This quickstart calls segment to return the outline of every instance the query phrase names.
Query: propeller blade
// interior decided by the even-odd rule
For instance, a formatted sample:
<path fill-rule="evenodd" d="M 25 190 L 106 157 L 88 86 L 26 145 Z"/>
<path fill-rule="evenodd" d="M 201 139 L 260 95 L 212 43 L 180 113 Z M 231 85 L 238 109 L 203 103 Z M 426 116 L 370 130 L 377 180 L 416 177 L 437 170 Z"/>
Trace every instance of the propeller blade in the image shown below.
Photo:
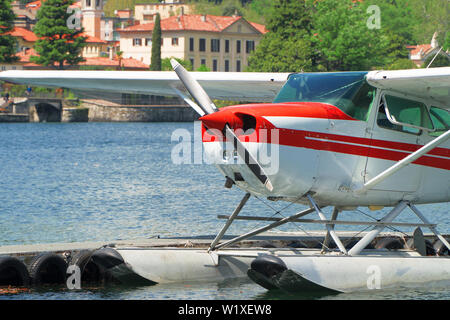
<path fill-rule="evenodd" d="M 171 63 L 174 70 L 181 81 L 184 85 L 187 90 L 191 95 L 198 103 L 203 110 L 208 114 L 214 113 L 218 110 L 207 94 L 200 85 L 190 74 L 185 68 L 174 59 L 171 59 Z"/>
<path fill-rule="evenodd" d="M 184 94 L 174 87 L 171 88 L 176 92 L 177 96 L 178 95 L 191 107 L 201 116 L 204 116 L 206 113 L 206 111 L 204 110 L 198 105 L 193 101 L 184 95 Z"/>
<path fill-rule="evenodd" d="M 233 136 L 233 142 L 234 148 L 238 154 L 244 161 L 248 167 L 252 172 L 258 179 L 269 191 L 273 191 L 273 186 L 263 169 L 250 153 L 244 145 L 238 138 L 230 127 L 227 124 L 225 128 L 227 136 Z"/>

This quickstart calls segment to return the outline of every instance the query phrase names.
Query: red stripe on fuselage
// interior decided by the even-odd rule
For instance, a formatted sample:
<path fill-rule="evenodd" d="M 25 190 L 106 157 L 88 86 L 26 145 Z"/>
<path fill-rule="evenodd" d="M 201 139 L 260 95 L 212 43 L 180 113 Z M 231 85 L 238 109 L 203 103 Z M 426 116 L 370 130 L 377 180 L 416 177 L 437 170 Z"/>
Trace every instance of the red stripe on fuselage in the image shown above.
<path fill-rule="evenodd" d="M 422 147 L 421 145 L 414 145 L 389 141 L 375 140 L 364 138 L 314 132 L 298 130 L 283 129 L 279 129 L 279 144 L 287 146 L 308 148 L 318 150 L 342 153 L 394 161 L 400 161 L 411 153 Z M 432 157 L 425 155 L 412 163 L 441 169 L 450 170 L 450 159 Z M 428 155 L 449 156 L 449 149 L 443 148 L 438 148 L 428 153 Z M 379 149 L 377 147 L 392 149 L 403 150 L 401 151 Z M 412 151 L 410 152 L 402 152 L 404 151 Z"/>
<path fill-rule="evenodd" d="M 212 115 L 219 119 L 223 117 L 225 126 L 226 119 L 232 119 L 234 115 L 245 114 L 253 116 L 256 120 L 256 130 L 251 134 L 239 136 L 240 140 L 244 142 L 277 143 L 281 145 L 342 153 L 394 161 L 400 160 L 422 147 L 421 145 L 351 136 L 293 129 L 277 128 L 264 117 L 287 117 L 298 118 L 323 119 L 337 120 L 358 121 L 348 115 L 338 108 L 329 104 L 313 102 L 285 102 L 287 103 L 263 104 L 251 104 L 226 107 Z M 412 163 L 441 169 L 450 170 L 450 148 L 436 148 Z M 216 137 L 205 132 L 204 126 L 202 126 L 203 142 L 217 141 Z M 271 134 L 271 129 L 277 129 L 279 133 L 279 141 L 274 141 Z M 221 123 L 215 130 L 222 131 L 223 127 Z"/>
<path fill-rule="evenodd" d="M 423 146 L 405 143 L 341 135 L 309 131 L 278 128 L 266 124 L 266 130 L 263 135 L 261 129 L 256 130 L 253 134 L 239 136 L 240 140 L 244 142 L 277 143 L 280 145 L 341 153 L 393 161 L 399 161 Z M 450 159 L 431 157 L 427 155 L 446 157 L 450 157 L 450 150 L 446 148 L 436 148 L 412 163 L 440 169 L 450 170 Z M 203 142 L 209 142 L 217 140 L 215 137 L 210 135 L 203 129 Z M 271 134 L 271 129 L 278 130 L 280 140 L 275 142 Z M 395 150 L 386 150 L 388 149 L 397 149 Z"/>

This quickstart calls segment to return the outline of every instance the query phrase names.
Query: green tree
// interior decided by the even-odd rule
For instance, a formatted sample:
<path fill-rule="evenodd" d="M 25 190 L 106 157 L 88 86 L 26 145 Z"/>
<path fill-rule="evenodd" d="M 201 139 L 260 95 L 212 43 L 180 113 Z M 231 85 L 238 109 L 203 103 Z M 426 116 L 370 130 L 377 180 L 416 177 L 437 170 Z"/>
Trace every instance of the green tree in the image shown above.
<path fill-rule="evenodd" d="M 310 39 L 312 26 L 311 21 L 312 8 L 306 0 L 275 0 L 272 4 L 266 27 L 269 31 L 263 37 L 257 48 L 249 58 L 249 65 L 246 71 L 275 72 L 293 72 L 302 70 L 309 71 L 313 69 L 315 58 L 315 54 Z"/>
<path fill-rule="evenodd" d="M 172 59 L 170 58 L 166 58 L 162 59 L 162 66 L 161 70 L 164 71 L 173 71 L 173 69 L 170 60 Z M 178 58 L 174 58 L 177 62 L 181 64 L 186 70 L 191 71 L 193 70 L 192 65 L 190 61 L 189 60 L 185 60 Z"/>
<path fill-rule="evenodd" d="M 427 68 L 427 66 L 430 65 L 430 69 L 431 68 L 442 67 L 450 67 L 450 58 L 447 54 L 443 53 L 441 54 L 440 54 L 435 58 L 435 55 L 432 55 L 425 60 L 422 66 L 422 68 Z M 433 59 L 434 59 L 434 60 L 431 65 L 430 64 Z"/>
<path fill-rule="evenodd" d="M 368 27 L 368 21 L 370 16 L 367 12 L 367 5 L 362 3 L 355 3 L 351 0 L 326 0 L 316 2 L 315 6 L 314 23 L 315 32 L 313 41 L 320 55 L 320 64 L 324 66 L 326 70 L 335 71 L 343 71 L 366 70 L 385 65 L 386 49 L 389 43 L 388 37 L 383 33 L 381 29 Z"/>
<path fill-rule="evenodd" d="M 249 58 L 249 64 L 246 71 L 259 72 L 289 72 L 312 71 L 312 63 L 311 44 L 309 40 L 307 39 L 296 38 L 283 40 L 274 33 L 271 33 L 266 35 L 260 43 L 255 51 Z"/>
<path fill-rule="evenodd" d="M 86 37 L 82 37 L 83 28 L 68 27 L 69 22 L 73 17 L 73 13 L 68 12 L 68 7 L 73 4 L 74 0 L 45 0 L 37 14 L 37 23 L 33 30 L 35 34 L 39 37 L 34 46 L 35 50 L 40 56 L 33 56 L 29 59 L 35 63 L 46 66 L 53 66 L 59 69 L 64 69 L 66 65 L 76 65 L 84 60 L 81 55 L 82 50 L 86 43 Z"/>
<path fill-rule="evenodd" d="M 416 69 L 417 67 L 415 63 L 409 59 L 407 58 L 403 58 L 395 61 L 389 65 L 388 65 L 386 69 L 389 70 L 399 70 L 412 69 Z"/>
<path fill-rule="evenodd" d="M 381 29 L 386 32 L 389 31 L 394 33 L 405 41 L 410 44 L 417 41 L 414 31 L 419 16 L 412 3 L 419 1 L 424 1 L 422 0 L 371 0 L 369 5 L 376 5 L 380 8 L 381 22 Z"/>
<path fill-rule="evenodd" d="M 385 57 L 384 56 L 385 65 L 389 66 L 399 61 L 399 60 L 408 58 L 408 52 L 405 46 L 417 43 L 417 38 L 414 32 L 415 25 L 419 19 L 417 12 L 414 9 L 413 3 L 418 0 L 397 0 L 393 1 L 387 0 L 373 0 L 369 2 L 372 5 L 376 5 L 380 8 L 381 22 L 381 28 L 380 32 L 386 41 L 386 47 L 383 48 Z"/>
<path fill-rule="evenodd" d="M 443 45 L 443 50 L 448 51 L 446 50 L 450 50 L 450 31 L 448 31 L 446 35 L 445 41 Z"/>
<path fill-rule="evenodd" d="M 162 67 L 161 62 L 161 32 L 160 15 L 156 14 L 153 31 L 152 34 L 152 42 L 151 61 L 150 70 L 155 71 L 161 71 Z"/>
<path fill-rule="evenodd" d="M 449 16 L 450 10 L 450 1 L 446 0 L 409 0 L 413 11 L 413 15 L 410 18 L 414 23 L 411 28 L 416 42 L 411 44 L 419 44 L 430 43 L 432 36 L 437 31 L 439 35 L 438 39 L 439 43 L 444 43 L 444 41 L 446 34 L 450 28 L 449 22 L 450 22 Z"/>
<path fill-rule="evenodd" d="M 12 30 L 14 26 L 13 23 L 15 15 L 11 8 L 11 0 L 0 0 L 0 62 L 5 63 L 11 63 L 16 61 L 19 59 L 16 55 L 16 39 L 10 35 L 5 34 Z"/>
<path fill-rule="evenodd" d="M 206 65 L 202 64 L 196 71 L 203 72 L 207 72 L 211 71 Z"/>
<path fill-rule="evenodd" d="M 123 58 L 123 51 L 120 51 L 120 50 L 116 52 L 116 57 L 118 61 L 118 65 L 117 69 L 119 70 L 123 70 L 122 62 Z"/>

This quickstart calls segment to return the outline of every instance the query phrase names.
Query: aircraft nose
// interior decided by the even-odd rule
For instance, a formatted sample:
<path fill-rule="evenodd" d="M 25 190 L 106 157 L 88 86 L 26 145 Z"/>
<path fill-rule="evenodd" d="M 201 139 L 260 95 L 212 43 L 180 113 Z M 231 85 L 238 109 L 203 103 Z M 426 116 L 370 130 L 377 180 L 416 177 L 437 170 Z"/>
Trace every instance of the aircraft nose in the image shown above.
<path fill-rule="evenodd" d="M 237 116 L 233 113 L 227 110 L 222 110 L 217 112 L 203 116 L 203 117 L 199 118 L 207 128 L 212 129 L 216 129 L 222 131 L 227 123 L 230 128 L 237 128 L 242 127 L 242 120 Z"/>

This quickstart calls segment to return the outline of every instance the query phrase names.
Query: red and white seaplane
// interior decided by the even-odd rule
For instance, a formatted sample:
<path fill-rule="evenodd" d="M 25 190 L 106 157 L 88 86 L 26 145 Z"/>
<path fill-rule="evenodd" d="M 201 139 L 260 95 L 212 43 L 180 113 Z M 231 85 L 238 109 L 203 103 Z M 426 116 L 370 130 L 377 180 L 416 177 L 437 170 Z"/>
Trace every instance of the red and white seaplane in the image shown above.
<path fill-rule="evenodd" d="M 178 94 L 201 115 L 204 150 L 226 179 L 226 186 L 236 185 L 246 193 L 243 199 L 209 247 L 204 249 L 168 248 L 163 249 L 113 248 L 100 249 L 93 257 L 120 275 L 131 271 L 153 282 L 189 281 L 219 279 L 246 274 L 263 287 L 299 291 L 329 290 L 341 292 L 406 285 L 420 285 L 432 283 L 450 283 L 450 243 L 415 205 L 420 204 L 450 202 L 450 68 L 390 71 L 276 74 L 258 73 L 189 73 L 173 59 L 174 72 L 83 72 L 75 71 L 53 72 L 11 71 L 0 73 L 0 79 L 17 83 L 101 90 L 111 90 L 142 93 Z M 273 223 L 224 242 L 223 236 L 233 221 L 238 219 L 271 220 L 257 217 L 238 217 L 239 213 L 251 195 L 275 200 L 307 204 L 309 208 L 289 217 L 272 219 Z M 322 224 L 325 230 L 322 246 L 318 248 L 304 246 L 280 248 L 235 248 L 236 243 L 290 222 Z M 416 227 L 411 242 L 380 249 L 378 236 L 387 227 Z M 366 206 L 373 210 L 392 206 L 385 216 L 373 222 L 337 220 L 339 212 Z M 341 224 L 370 226 L 372 230 L 348 244 L 334 228 Z M 210 98 L 245 101 L 263 101 L 279 91 L 272 103 L 245 104 L 217 109 Z M 402 223 L 393 221 L 405 208 L 416 215 L 423 223 Z M 333 206 L 332 218 L 327 218 L 322 208 Z M 178 78 L 196 102 L 183 94 Z M 316 214 L 319 219 L 301 219 L 308 214 Z M 420 228 L 427 228 L 432 232 L 425 238 Z M 434 240 L 434 248 L 427 247 L 427 240 Z"/>

